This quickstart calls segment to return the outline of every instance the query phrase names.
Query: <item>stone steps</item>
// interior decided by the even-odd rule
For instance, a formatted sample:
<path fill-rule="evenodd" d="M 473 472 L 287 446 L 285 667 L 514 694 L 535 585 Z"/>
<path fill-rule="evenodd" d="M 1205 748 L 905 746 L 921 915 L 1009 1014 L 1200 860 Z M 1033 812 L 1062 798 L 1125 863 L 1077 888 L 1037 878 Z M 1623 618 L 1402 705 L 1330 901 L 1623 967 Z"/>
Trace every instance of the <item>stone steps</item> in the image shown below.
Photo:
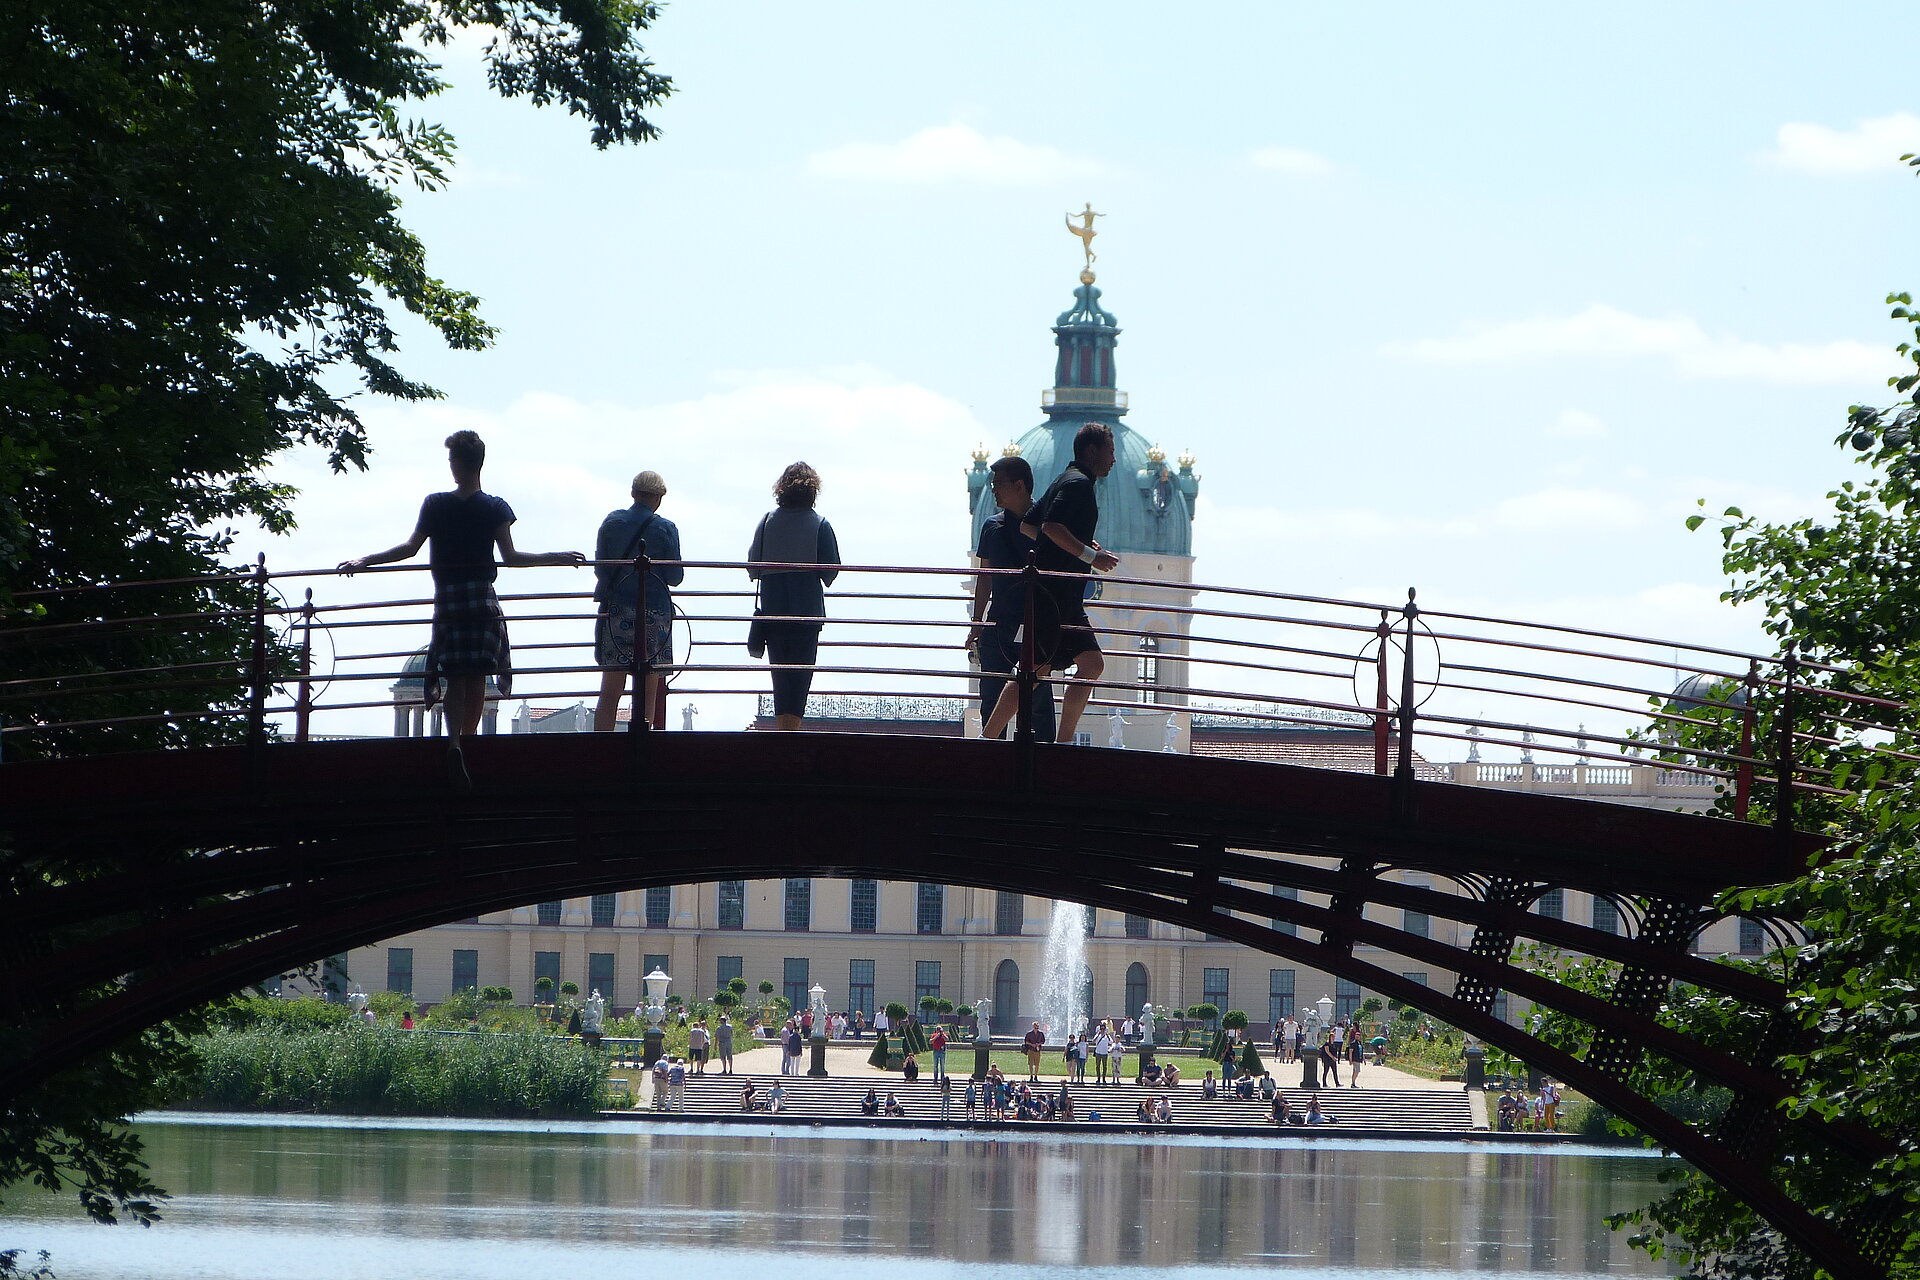
<path fill-rule="evenodd" d="M 683 1106 L 686 1114 L 740 1115 L 740 1090 L 750 1077 L 764 1090 L 777 1081 L 785 1085 L 787 1113 L 797 1116 L 844 1119 L 862 1119 L 859 1104 L 870 1086 L 884 1099 L 891 1089 L 908 1112 L 908 1120 L 938 1120 L 941 1102 L 939 1084 L 926 1076 L 911 1084 L 899 1079 L 869 1076 L 819 1079 L 803 1076 L 689 1076 Z M 1453 1132 L 1470 1132 L 1482 1123 L 1472 1106 L 1476 1096 L 1463 1091 L 1331 1089 L 1317 1090 L 1322 1112 L 1337 1119 L 1339 1129 Z M 1185 1082 L 1171 1091 L 1132 1085 L 1070 1085 L 1078 1122 L 1137 1127 L 1136 1109 L 1142 1098 L 1169 1094 L 1178 1128 L 1271 1126 L 1269 1104 L 1263 1099 L 1203 1098 L 1197 1085 Z M 953 1077 L 952 1117 L 962 1117 L 966 1077 Z M 1292 1107 L 1303 1112 L 1316 1090 L 1283 1089 Z M 1050 1094 L 1058 1089 L 1059 1081 L 1046 1081 L 1042 1087 Z"/>

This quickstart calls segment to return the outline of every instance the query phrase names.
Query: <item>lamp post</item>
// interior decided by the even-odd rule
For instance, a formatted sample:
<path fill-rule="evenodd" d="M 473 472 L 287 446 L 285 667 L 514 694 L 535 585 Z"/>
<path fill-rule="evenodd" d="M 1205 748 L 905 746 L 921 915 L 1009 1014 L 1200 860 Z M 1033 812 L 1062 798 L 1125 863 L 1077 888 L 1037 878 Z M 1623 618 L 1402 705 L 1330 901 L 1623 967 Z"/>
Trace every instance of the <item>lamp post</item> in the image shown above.
<path fill-rule="evenodd" d="M 828 1075 L 825 1064 L 825 1056 L 827 1044 L 827 1023 L 828 1015 L 825 989 L 817 983 L 809 990 L 812 1029 L 811 1040 L 811 1063 L 808 1073 L 810 1077 L 823 1078 Z"/>
<path fill-rule="evenodd" d="M 990 1066 L 992 999 L 982 998 L 975 1002 L 975 1015 L 974 1066 L 971 1078 L 977 1081 L 985 1080 Z"/>
<path fill-rule="evenodd" d="M 646 997 L 646 1024 L 643 1034 L 642 1068 L 650 1068 L 662 1056 L 664 1031 L 663 1025 L 666 1015 L 665 998 L 672 978 L 657 967 L 643 978 Z"/>

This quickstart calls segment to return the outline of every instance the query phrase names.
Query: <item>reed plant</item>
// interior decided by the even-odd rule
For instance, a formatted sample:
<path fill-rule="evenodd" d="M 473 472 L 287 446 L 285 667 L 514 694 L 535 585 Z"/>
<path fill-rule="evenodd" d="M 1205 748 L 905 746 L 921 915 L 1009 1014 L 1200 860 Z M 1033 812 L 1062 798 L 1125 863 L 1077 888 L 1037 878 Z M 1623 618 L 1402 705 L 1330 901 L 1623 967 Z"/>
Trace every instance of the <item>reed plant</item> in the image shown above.
<path fill-rule="evenodd" d="M 182 1105 L 225 1110 L 516 1118 L 589 1116 L 608 1104 L 604 1057 L 574 1041 L 538 1034 L 438 1034 L 349 1023 L 326 1030 L 282 1030 L 270 1027 L 217 1030 L 195 1041 L 199 1064 L 195 1087 L 178 1100 Z"/>

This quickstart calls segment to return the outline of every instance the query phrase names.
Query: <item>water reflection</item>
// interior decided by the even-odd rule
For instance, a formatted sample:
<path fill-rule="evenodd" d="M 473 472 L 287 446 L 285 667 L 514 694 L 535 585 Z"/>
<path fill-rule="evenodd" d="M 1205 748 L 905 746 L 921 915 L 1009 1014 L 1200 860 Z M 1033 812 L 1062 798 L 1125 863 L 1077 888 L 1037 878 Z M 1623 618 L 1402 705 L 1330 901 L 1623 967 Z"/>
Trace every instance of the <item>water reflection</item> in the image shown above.
<path fill-rule="evenodd" d="M 822 1244 L 835 1272 L 903 1261 L 1176 1268 L 1293 1265 L 1334 1268 L 1350 1274 L 1512 1272 L 1571 1274 L 1660 1274 L 1603 1224 L 1603 1215 L 1652 1198 L 1659 1164 L 1631 1154 L 1495 1150 L 1452 1144 L 1273 1141 L 1078 1139 L 1031 1133 L 994 1140 L 869 1136 L 863 1131 L 638 1130 L 589 1126 L 336 1127 L 271 1124 L 152 1123 L 143 1126 L 157 1180 L 180 1194 L 167 1225 L 130 1242 L 156 1274 L 171 1274 L 163 1260 L 171 1234 L 193 1239 L 203 1273 L 250 1274 L 209 1265 L 205 1250 L 290 1249 L 344 1230 L 416 1247 L 454 1239 L 511 1245 L 546 1241 L 556 1268 L 571 1248 L 772 1254 Z M 24 1196 L 0 1246 L 37 1243 L 65 1206 Z M 418 1274 L 409 1246 L 374 1252 L 372 1275 Z M 126 1237 L 133 1233 L 61 1231 L 84 1251 L 90 1235 Z"/>

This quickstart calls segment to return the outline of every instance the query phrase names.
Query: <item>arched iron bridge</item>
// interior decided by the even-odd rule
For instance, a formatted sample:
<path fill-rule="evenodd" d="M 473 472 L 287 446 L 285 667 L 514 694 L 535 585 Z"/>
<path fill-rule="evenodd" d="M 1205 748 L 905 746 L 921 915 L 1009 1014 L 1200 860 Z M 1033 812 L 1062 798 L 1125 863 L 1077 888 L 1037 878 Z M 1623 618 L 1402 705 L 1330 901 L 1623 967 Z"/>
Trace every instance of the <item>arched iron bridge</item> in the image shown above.
<path fill-rule="evenodd" d="M 424 639 L 429 598 L 375 599 L 383 572 L 316 600 L 312 572 L 270 575 L 262 562 L 250 575 L 39 593 L 41 615 L 0 628 L 11 671 L 0 683 L 0 831 L 26 875 L 0 903 L 5 1009 L 20 1049 L 0 1062 L 0 1095 L 11 1094 L 159 1020 L 315 958 L 449 920 L 559 897 L 743 877 L 866 876 L 1045 894 L 1199 930 L 1338 975 L 1433 1014 L 1581 1090 L 1737 1193 L 1834 1276 L 1882 1277 L 1894 1244 L 1876 1222 L 1828 1222 L 1786 1197 L 1767 1176 L 1767 1151 L 1790 1124 L 1862 1169 L 1894 1148 L 1872 1129 L 1782 1112 L 1795 1034 L 1780 985 L 1759 973 L 1695 957 L 1688 947 L 1726 890 L 1797 877 L 1824 848 L 1792 823 L 1798 798 L 1842 787 L 1813 749 L 1867 729 L 1894 704 L 1810 685 L 1799 660 L 1510 620 L 1247 589 L 1110 578 L 1089 608 L 1112 653 L 1151 641 L 1156 678 L 1098 681 L 1091 713 L 1218 714 L 1252 725 L 1349 723 L 1372 733 L 1374 773 L 1033 742 L 1025 707 L 1013 742 L 875 734 L 657 733 L 486 736 L 464 740 L 471 790 L 449 784 L 441 739 L 380 737 L 317 741 L 315 726 L 390 712 L 395 703 L 358 692 L 391 684 Z M 970 701 L 963 570 L 841 565 L 816 678 L 822 690 Z M 1434 782 L 1416 767 L 1422 742 L 1556 755 L 1565 769 L 1598 770 L 1647 762 L 1724 794 L 1721 817 Z M 682 591 L 677 694 L 740 694 L 765 677 L 739 651 L 750 614 L 737 563 L 689 562 L 697 585 Z M 517 677 L 550 698 L 594 696 L 589 596 L 576 589 L 503 595 L 522 639 Z M 1675 981 L 1737 998 L 1774 1028 L 1746 1059 L 1678 1033 L 1656 1017 Z M 1678 1121 L 1628 1083 L 1645 1052 L 1731 1090 L 1737 1102 L 1711 1127 Z M 1610 997 L 1589 996 L 1514 961 L 1522 941 L 1618 963 Z M 1585 1049 L 1572 1054 L 1492 1015 L 1503 990 L 1591 1027 Z M 1564 886 L 1616 900 L 1632 927 L 1619 935 L 1530 911 L 1540 894 Z M 1470 925 L 1464 948 L 1366 918 L 1374 904 Z M 144 659 L 156 637 L 208 636 L 187 661 Z M 1458 975 L 1450 995 L 1402 977 L 1394 958 Z M 1686 700 L 1668 697 L 1676 660 L 1701 677 Z M 1416 870 L 1454 882 L 1452 893 L 1386 877 Z M 1015 678 L 1035 683 L 1030 645 Z"/>

